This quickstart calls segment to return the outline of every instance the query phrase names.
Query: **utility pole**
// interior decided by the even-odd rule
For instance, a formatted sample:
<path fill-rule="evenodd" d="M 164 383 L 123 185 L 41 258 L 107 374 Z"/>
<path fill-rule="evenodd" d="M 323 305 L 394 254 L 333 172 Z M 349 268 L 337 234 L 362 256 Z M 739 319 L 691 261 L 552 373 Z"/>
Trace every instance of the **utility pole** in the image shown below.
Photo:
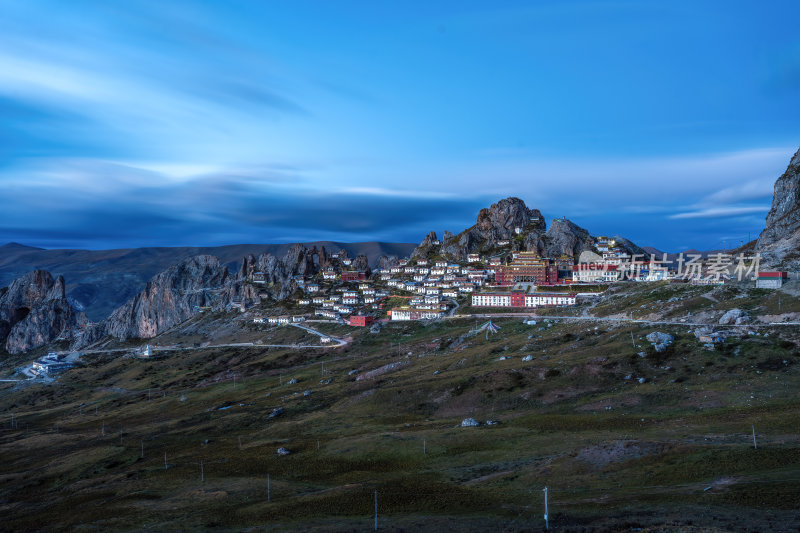
<path fill-rule="evenodd" d="M 546 530 L 549 530 L 548 507 L 548 489 L 546 486 L 543 490 L 544 494 L 544 514 L 545 526 Z"/>
<path fill-rule="evenodd" d="M 754 424 L 752 427 L 752 433 L 754 445 L 754 449 L 758 450 L 757 449 L 756 434 L 755 436 Z"/>
<path fill-rule="evenodd" d="M 164 468 L 166 471 L 168 467 L 167 462 L 167 454 L 165 451 L 164 456 Z"/>

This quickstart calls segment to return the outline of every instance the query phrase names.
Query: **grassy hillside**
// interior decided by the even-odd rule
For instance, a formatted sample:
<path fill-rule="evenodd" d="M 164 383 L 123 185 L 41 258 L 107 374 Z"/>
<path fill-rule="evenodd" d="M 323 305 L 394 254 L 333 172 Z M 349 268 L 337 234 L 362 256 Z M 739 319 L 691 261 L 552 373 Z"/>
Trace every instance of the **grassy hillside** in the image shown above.
<path fill-rule="evenodd" d="M 497 319 L 500 333 L 469 335 L 475 319 L 463 318 L 431 324 L 387 324 L 379 334 L 333 324 L 313 324 L 325 333 L 352 337 L 352 344 L 338 349 L 200 348 L 147 359 L 91 354 L 52 385 L 0 383 L 0 511 L 4 529 L 235 530 L 252 527 L 291 531 L 348 531 L 372 529 L 376 490 L 381 529 L 443 531 L 541 531 L 544 487 L 550 489 L 550 527 L 557 531 L 796 531 L 800 523 L 800 442 L 797 395 L 800 373 L 799 331 L 785 327 L 764 327 L 708 350 L 684 326 L 650 327 L 642 324 L 551 320 L 530 327 L 517 319 Z M 241 326 L 266 344 L 309 340 L 312 336 L 295 328 Z M 659 354 L 644 337 L 655 330 L 675 335 L 675 343 Z M 192 331 L 223 331 L 231 316 L 206 316 Z M 648 305 L 642 286 L 623 290 L 618 297 Z M 359 375 L 391 363 L 400 363 L 374 379 L 357 379 Z M 181 342 L 182 330 L 176 327 L 162 343 Z M 467 416 L 481 421 L 479 427 L 460 427 Z M 278 456 L 278 447 L 291 449 L 291 456 Z M 759 449 L 752 448 L 754 426 Z"/>

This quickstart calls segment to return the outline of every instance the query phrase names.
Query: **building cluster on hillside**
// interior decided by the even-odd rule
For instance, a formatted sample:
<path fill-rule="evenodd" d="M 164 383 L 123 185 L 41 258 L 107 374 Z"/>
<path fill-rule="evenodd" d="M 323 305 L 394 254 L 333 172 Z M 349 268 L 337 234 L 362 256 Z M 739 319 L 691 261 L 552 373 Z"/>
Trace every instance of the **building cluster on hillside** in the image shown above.
<path fill-rule="evenodd" d="M 487 308 L 531 308 L 575 305 L 582 285 L 610 284 L 619 281 L 648 282 L 665 280 L 696 283 L 723 283 L 739 270 L 758 277 L 757 285 L 761 287 L 778 287 L 786 278 L 785 273 L 758 273 L 758 264 L 728 261 L 726 271 L 721 257 L 688 254 L 668 262 L 666 255 L 659 261 L 654 256 L 630 255 L 613 238 L 597 237 L 595 251 L 590 261 L 575 262 L 572 257 L 547 258 L 530 251 L 512 251 L 508 243 L 498 242 L 490 254 L 470 253 L 462 263 L 437 257 L 400 260 L 389 267 L 368 272 L 347 269 L 352 267 L 342 260 L 337 266 L 329 266 L 313 277 L 298 276 L 295 280 L 303 295 L 296 299 L 297 305 L 309 308 L 307 314 L 321 319 L 334 320 L 356 326 L 370 326 L 375 317 L 385 316 L 394 321 L 434 319 L 441 318 L 457 306 L 456 300 L 469 295 L 472 307 Z M 297 317 L 279 316 L 255 320 L 278 324 L 292 323 Z M 257 271 L 253 276 L 253 283 L 263 283 L 264 277 Z M 390 298 L 403 302 L 384 310 Z"/>

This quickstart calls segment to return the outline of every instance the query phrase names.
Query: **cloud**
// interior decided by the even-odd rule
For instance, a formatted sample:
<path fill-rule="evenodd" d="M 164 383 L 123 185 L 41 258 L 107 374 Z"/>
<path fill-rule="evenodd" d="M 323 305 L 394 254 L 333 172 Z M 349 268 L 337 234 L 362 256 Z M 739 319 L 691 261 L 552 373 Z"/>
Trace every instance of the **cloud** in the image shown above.
<path fill-rule="evenodd" d="M 766 214 L 770 208 L 769 206 L 741 206 L 739 207 L 715 207 L 707 208 L 695 211 L 674 214 L 669 216 L 670 219 L 710 218 L 715 219 L 760 213 Z"/>

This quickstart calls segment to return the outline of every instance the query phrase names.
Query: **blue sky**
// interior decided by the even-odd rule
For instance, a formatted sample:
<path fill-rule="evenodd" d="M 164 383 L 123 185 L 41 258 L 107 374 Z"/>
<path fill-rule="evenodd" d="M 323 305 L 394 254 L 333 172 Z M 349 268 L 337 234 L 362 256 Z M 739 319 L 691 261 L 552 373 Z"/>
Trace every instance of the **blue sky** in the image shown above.
<path fill-rule="evenodd" d="M 773 184 L 800 143 L 800 37 L 796 30 L 800 7 L 796 2 L 644 2 L 640 1 L 466 2 L 24 2 L 0 0 L 0 192 L 5 200 L 0 218 L 0 240 L 40 246 L 97 248 L 160 245 L 204 245 L 321 240 L 418 242 L 429 230 L 456 232 L 473 223 L 479 208 L 513 194 L 551 218 L 564 215 L 596 234 L 619 234 L 667 250 L 719 248 L 758 235 L 770 204 Z"/>

